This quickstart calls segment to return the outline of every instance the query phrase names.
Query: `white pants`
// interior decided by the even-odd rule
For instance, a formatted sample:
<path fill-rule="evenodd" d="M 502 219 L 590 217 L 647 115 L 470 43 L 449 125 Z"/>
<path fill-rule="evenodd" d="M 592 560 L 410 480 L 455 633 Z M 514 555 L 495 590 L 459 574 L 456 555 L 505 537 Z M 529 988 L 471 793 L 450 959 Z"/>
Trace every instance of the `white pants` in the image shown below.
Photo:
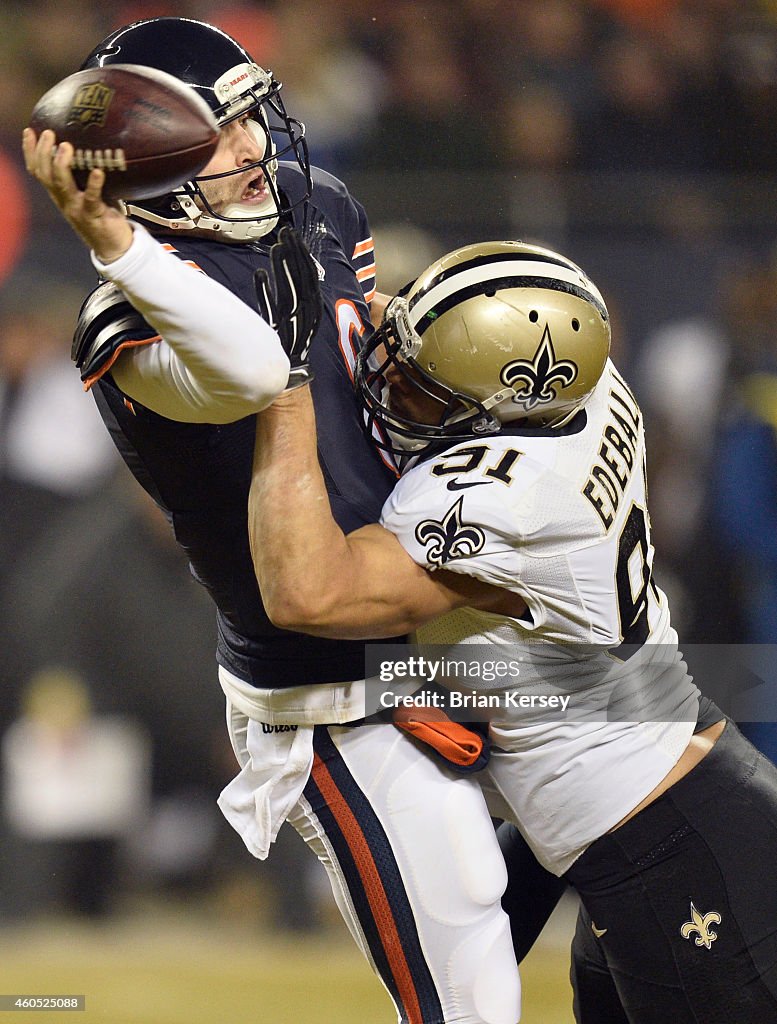
<path fill-rule="evenodd" d="M 442 768 L 391 724 L 361 726 L 319 725 L 312 728 L 313 762 L 301 793 L 285 815 L 326 868 L 337 904 L 353 937 L 392 997 L 401 1024 L 516 1024 L 520 1015 L 520 983 L 507 920 L 500 903 L 507 874 L 478 783 Z M 268 765 L 278 765 L 279 731 L 249 720 L 233 707 L 227 709 L 230 734 L 238 761 L 246 772 L 261 772 L 264 759 Z M 221 807 L 251 848 L 251 809 L 244 801 L 234 813 Z"/>

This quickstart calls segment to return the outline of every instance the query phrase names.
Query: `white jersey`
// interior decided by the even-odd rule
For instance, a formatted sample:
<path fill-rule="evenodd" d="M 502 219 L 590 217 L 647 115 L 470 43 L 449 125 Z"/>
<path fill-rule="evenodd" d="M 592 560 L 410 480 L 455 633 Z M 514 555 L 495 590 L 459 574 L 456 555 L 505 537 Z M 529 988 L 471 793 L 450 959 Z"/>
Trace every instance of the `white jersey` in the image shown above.
<path fill-rule="evenodd" d="M 471 575 L 520 595 L 528 605 L 524 618 L 516 619 L 467 608 L 446 615 L 418 630 L 417 642 L 424 645 L 481 644 L 489 649 L 502 644 L 505 661 L 521 666 L 516 676 L 495 685 L 525 695 L 567 694 L 566 714 L 549 714 L 547 702 L 489 712 L 494 751 L 491 768 L 495 788 L 507 802 L 498 815 L 516 820 L 543 863 L 558 874 L 566 870 L 586 845 L 613 826 L 652 790 L 677 761 L 693 732 L 699 696 L 681 661 L 664 594 L 654 584 L 651 573 L 653 554 L 646 501 L 645 444 L 641 412 L 630 390 L 610 362 L 585 408 L 566 428 L 507 432 L 461 443 L 406 470 L 383 509 L 382 521 L 419 565 Z M 466 680 L 475 689 L 484 685 L 477 679 Z"/>

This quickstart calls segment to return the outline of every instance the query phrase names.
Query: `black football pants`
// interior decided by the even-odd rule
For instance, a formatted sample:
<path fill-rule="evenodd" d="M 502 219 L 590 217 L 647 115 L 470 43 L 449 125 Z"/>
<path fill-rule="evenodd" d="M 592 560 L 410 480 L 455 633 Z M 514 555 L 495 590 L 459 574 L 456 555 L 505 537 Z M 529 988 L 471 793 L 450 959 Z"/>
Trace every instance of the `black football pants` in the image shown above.
<path fill-rule="evenodd" d="M 573 945 L 572 980 L 575 993 L 575 1017 L 578 1024 L 777 1024 L 777 767 L 760 754 L 730 721 L 715 746 L 696 768 L 626 824 L 595 841 L 564 876 L 578 891 L 583 905 Z"/>

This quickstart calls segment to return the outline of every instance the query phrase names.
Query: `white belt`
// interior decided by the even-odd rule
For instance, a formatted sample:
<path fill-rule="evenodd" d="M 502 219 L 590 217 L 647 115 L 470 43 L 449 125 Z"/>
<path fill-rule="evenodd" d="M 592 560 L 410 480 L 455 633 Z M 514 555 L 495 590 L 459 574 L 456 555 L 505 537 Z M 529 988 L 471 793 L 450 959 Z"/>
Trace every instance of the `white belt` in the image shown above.
<path fill-rule="evenodd" d="M 357 720 L 365 716 L 365 680 L 347 682 L 311 684 L 284 688 L 262 689 L 241 680 L 220 666 L 219 671 L 220 684 L 229 702 L 249 718 L 269 724 L 290 724 L 297 725 L 336 724 Z"/>

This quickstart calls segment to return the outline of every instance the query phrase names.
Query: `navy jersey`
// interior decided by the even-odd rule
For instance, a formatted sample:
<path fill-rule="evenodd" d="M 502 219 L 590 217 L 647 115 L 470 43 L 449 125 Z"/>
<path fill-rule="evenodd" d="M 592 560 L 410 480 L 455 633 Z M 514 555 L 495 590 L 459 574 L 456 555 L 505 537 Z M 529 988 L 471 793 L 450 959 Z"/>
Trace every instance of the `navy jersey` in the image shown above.
<path fill-rule="evenodd" d="M 240 678 L 262 688 L 352 680 L 364 677 L 364 644 L 321 639 L 277 629 L 269 621 L 263 609 L 249 548 L 247 510 L 255 430 L 255 416 L 224 425 L 182 423 L 161 416 L 133 401 L 127 402 L 109 375 L 93 363 L 82 367 L 83 379 L 96 378 L 92 391 L 105 423 L 131 472 L 167 515 L 179 544 L 186 551 L 194 577 L 207 588 L 217 607 L 219 663 Z M 310 351 L 315 378 L 312 388 L 318 423 L 319 455 L 334 516 L 346 533 L 376 520 L 396 478 L 365 438 L 352 384 L 351 370 L 355 345 L 370 324 L 367 300 L 375 273 L 365 212 L 336 178 L 314 168 L 314 190 L 306 211 L 306 239 L 323 272 L 324 315 Z M 253 276 L 256 269 L 269 267 L 269 238 L 256 243 L 234 244 L 171 235 L 158 238 L 183 259 L 192 262 L 254 308 L 258 307 Z M 128 336 L 119 310 L 109 326 L 100 325 L 99 358 L 105 368 Z M 279 165 L 278 185 L 292 200 L 303 191 L 303 181 L 295 166 Z M 294 226 L 303 231 L 303 205 L 292 212 Z M 81 318 L 90 315 L 87 301 Z"/>

